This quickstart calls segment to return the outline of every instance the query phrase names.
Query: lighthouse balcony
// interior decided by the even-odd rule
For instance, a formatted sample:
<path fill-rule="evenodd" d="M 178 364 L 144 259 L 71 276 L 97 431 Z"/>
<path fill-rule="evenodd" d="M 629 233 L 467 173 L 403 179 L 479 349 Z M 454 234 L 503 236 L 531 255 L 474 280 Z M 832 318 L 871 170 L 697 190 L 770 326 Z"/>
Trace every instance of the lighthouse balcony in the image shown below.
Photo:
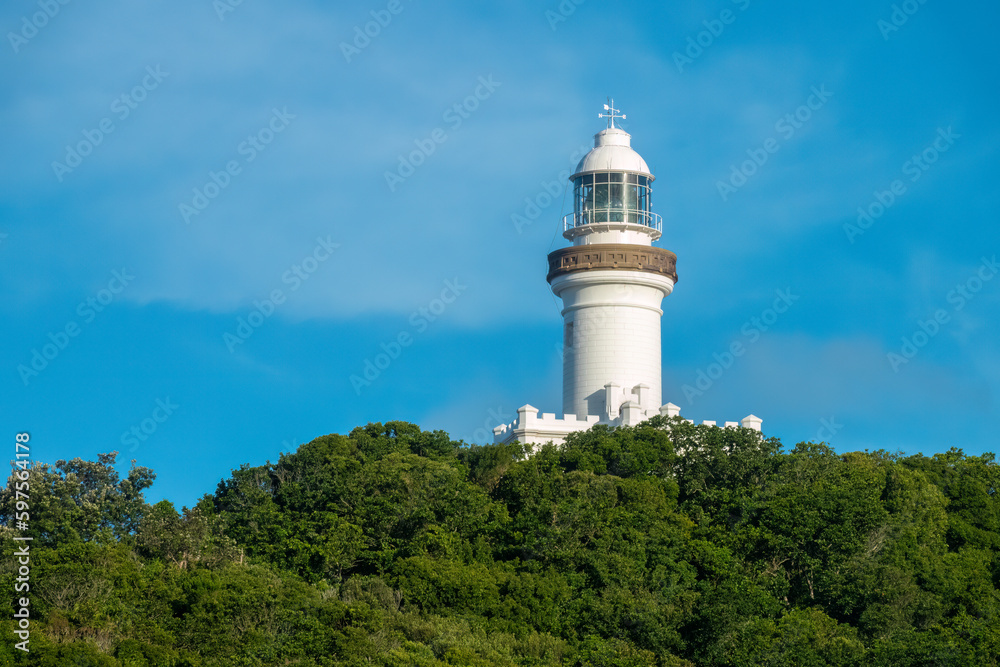
<path fill-rule="evenodd" d="M 631 226 L 639 226 L 652 230 L 658 237 L 662 232 L 662 219 L 660 215 L 646 211 L 609 208 L 610 209 L 593 209 L 567 214 L 563 219 L 564 232 L 588 225 L 612 225 L 617 228 L 624 225 Z"/>

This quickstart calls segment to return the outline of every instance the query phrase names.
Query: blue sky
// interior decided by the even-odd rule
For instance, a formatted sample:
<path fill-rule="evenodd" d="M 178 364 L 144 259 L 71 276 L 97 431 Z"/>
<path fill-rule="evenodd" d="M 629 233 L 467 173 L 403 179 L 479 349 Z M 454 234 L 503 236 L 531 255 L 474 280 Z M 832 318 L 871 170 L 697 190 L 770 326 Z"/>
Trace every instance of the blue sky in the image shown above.
<path fill-rule="evenodd" d="M 784 444 L 824 439 L 841 451 L 869 448 L 931 453 L 957 446 L 973 453 L 997 450 L 1000 291 L 991 259 L 1000 253 L 997 5 L 967 1 L 799 3 L 744 0 L 693 4 L 572 2 L 434 3 L 211 2 L 57 3 L 17 0 L 0 8 L 0 107 L 3 153 L 0 198 L 0 401 L 3 432 L 31 431 L 35 457 L 47 462 L 115 450 L 159 473 L 148 497 L 190 505 L 242 463 L 260 464 L 317 436 L 376 421 L 407 420 L 472 443 L 526 402 L 546 411 L 561 411 L 560 313 L 545 281 L 546 253 L 567 243 L 556 233 L 567 202 L 546 195 L 603 126 L 596 116 L 609 95 L 629 116 L 623 125 L 657 177 L 653 206 L 664 218 L 662 246 L 677 253 L 680 282 L 663 304 L 664 395 L 693 420 L 736 420 L 754 412 Z M 350 381 L 400 336 L 409 341 L 369 385 Z M 779 291 L 793 296 L 785 313 L 769 313 Z M 747 350 L 729 363 L 724 354 L 735 341 Z M 875 214 L 859 226 L 859 207 Z"/>

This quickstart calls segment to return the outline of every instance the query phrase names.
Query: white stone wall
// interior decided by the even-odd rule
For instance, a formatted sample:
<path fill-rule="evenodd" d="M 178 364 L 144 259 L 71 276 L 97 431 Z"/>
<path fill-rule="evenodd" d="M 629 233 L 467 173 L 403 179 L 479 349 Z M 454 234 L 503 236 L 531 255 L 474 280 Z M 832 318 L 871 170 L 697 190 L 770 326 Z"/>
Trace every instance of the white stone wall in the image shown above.
<path fill-rule="evenodd" d="M 533 451 L 536 446 L 551 442 L 560 446 L 570 433 L 586 430 L 598 423 L 604 423 L 615 427 L 626 426 L 634 426 L 658 414 L 669 417 L 680 416 L 680 407 L 672 403 L 668 403 L 656 409 L 642 409 L 633 401 L 622 406 L 621 414 L 617 419 L 607 420 L 595 415 L 564 414 L 563 418 L 557 418 L 554 413 L 542 413 L 540 417 L 538 409 L 530 405 L 525 405 L 518 409 L 518 416 L 513 422 L 494 427 L 494 443 L 507 443 L 515 440 L 532 446 Z M 751 414 L 739 422 L 725 422 L 725 428 L 742 427 L 761 432 L 762 420 Z M 716 426 L 715 421 L 702 421 L 703 425 Z"/>
<path fill-rule="evenodd" d="M 510 442 L 514 440 L 535 446 L 553 442 L 561 445 L 568 434 L 589 429 L 600 421 L 598 416 L 583 416 L 578 419 L 576 415 L 566 413 L 561 419 L 557 419 L 554 413 L 544 413 L 539 417 L 537 408 L 530 405 L 525 405 L 518 409 L 518 417 L 511 423 L 494 427 L 494 442 L 499 443 Z"/>

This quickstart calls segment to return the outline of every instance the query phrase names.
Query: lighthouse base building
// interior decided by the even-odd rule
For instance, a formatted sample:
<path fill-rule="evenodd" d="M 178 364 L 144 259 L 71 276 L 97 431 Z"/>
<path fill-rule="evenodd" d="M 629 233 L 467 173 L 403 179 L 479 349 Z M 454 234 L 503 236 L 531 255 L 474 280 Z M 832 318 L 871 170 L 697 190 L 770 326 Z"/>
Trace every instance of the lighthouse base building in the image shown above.
<path fill-rule="evenodd" d="M 573 244 L 549 254 L 547 279 L 553 292 L 563 302 L 563 414 L 541 413 L 530 404 L 520 407 L 515 421 L 494 428 L 495 443 L 517 441 L 528 444 L 562 443 L 570 433 L 589 429 L 596 424 L 630 427 L 658 415 L 679 416 L 680 408 L 672 403 L 661 404 L 661 303 L 678 282 L 675 253 L 651 244 L 662 236 L 662 219 L 652 210 L 652 184 L 655 179 L 642 157 L 630 147 L 630 135 L 614 125 L 615 118 L 623 118 L 612 103 L 605 106 L 608 127 L 595 135 L 595 147 L 583 157 L 572 176 L 574 211 L 563 218 L 563 236 Z M 750 414 L 740 422 L 725 422 L 724 427 L 743 427 L 761 431 L 762 420 Z"/>

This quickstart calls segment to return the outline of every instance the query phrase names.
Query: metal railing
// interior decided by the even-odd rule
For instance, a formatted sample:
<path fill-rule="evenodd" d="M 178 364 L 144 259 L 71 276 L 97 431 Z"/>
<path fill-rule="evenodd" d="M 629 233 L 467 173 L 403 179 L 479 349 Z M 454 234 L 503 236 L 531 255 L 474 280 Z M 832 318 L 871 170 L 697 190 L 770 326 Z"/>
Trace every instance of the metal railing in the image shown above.
<path fill-rule="evenodd" d="M 584 211 L 565 215 L 563 219 L 564 231 L 589 224 L 633 224 L 653 228 L 658 232 L 662 233 L 662 217 L 655 213 L 637 210 L 615 209 L 591 209 Z"/>

